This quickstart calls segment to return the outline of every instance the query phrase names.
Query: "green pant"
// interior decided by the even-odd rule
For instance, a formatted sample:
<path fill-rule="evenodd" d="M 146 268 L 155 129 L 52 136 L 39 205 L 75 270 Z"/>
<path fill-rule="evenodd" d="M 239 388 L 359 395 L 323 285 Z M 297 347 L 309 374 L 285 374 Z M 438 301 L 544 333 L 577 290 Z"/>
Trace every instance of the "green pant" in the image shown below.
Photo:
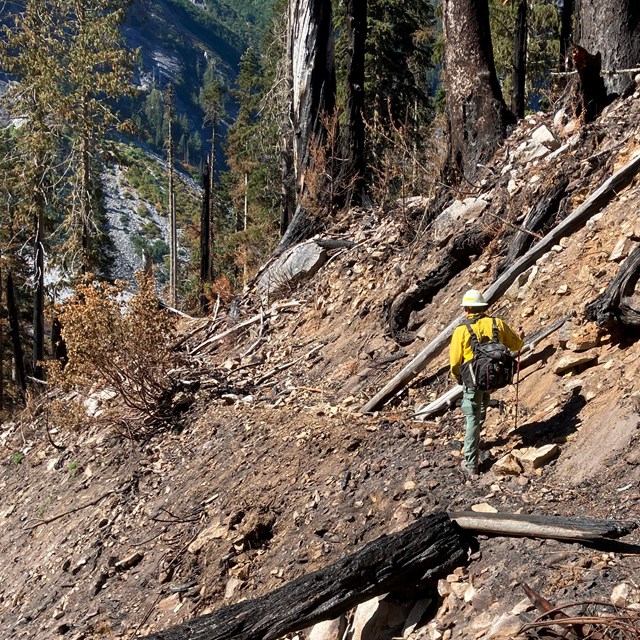
<path fill-rule="evenodd" d="M 486 416 L 486 412 L 490 397 L 490 392 L 472 389 L 465 386 L 464 388 L 461 409 L 466 419 L 466 428 L 463 453 L 467 467 L 477 470 L 478 464 L 479 445 L 480 439 L 480 433 Z"/>

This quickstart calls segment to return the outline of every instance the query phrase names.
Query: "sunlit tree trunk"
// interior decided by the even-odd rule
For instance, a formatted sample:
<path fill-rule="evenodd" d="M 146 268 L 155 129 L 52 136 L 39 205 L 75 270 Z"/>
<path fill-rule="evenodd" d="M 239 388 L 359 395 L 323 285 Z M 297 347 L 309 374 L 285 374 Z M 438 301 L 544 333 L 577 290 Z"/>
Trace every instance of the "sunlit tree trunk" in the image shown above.
<path fill-rule="evenodd" d="M 447 103 L 449 146 L 445 176 L 448 182 L 457 182 L 463 178 L 472 184 L 484 165 L 490 161 L 500 142 L 506 136 L 507 127 L 516 120 L 504 102 L 495 69 L 489 21 L 488 0 L 443 0 L 443 22 L 445 49 L 445 84 Z"/>

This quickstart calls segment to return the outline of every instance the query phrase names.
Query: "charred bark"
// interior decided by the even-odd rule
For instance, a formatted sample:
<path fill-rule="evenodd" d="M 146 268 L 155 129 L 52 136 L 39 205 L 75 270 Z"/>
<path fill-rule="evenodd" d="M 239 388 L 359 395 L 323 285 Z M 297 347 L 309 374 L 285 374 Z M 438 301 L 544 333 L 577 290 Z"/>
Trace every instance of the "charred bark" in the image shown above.
<path fill-rule="evenodd" d="M 516 121 L 504 102 L 495 68 L 489 20 L 488 0 L 444 0 L 443 5 L 443 24 L 445 48 L 445 85 L 446 89 L 449 143 L 448 154 L 443 177 L 448 184 L 458 183 L 462 178 L 473 183 L 481 166 L 489 162 L 493 156 L 501 140 L 506 136 L 508 127 Z"/>
<path fill-rule="evenodd" d="M 534 239 L 530 232 L 539 232 L 558 214 L 561 204 L 565 197 L 569 179 L 564 176 L 545 193 L 525 218 L 522 224 L 522 230 L 517 230 L 509 242 L 509 250 L 506 257 L 500 264 L 497 271 L 498 275 L 508 268 L 514 261 L 528 250 Z"/>
<path fill-rule="evenodd" d="M 309 238 L 321 225 L 317 212 L 313 215 L 305 202 L 309 195 L 309 183 L 322 179 L 324 167 L 314 167 L 314 150 L 324 149 L 327 142 L 326 119 L 334 114 L 336 94 L 336 80 L 334 58 L 334 42 L 331 3 L 323 0 L 290 0 L 287 37 L 291 70 L 292 91 L 291 117 L 293 128 L 293 138 L 292 153 L 297 203 L 295 213 L 278 247 L 280 252 L 294 243 Z M 332 203 L 318 203 L 326 213 L 330 210 Z M 322 185 L 316 185 L 316 190 L 322 193 Z M 328 154 L 332 157 L 333 151 L 328 149 Z M 310 176 L 315 170 L 316 176 Z"/>
<path fill-rule="evenodd" d="M 579 96 L 583 105 L 576 110 L 577 115 L 583 115 L 585 122 L 592 122 L 597 116 L 611 101 L 607 94 L 603 78 L 601 76 L 601 56 L 599 52 L 593 55 L 581 46 L 573 45 L 572 50 L 572 58 L 580 80 L 578 87 Z"/>
<path fill-rule="evenodd" d="M 571 63 L 570 54 L 570 50 L 572 27 L 572 22 L 574 7 L 574 0 L 564 0 L 561 11 L 560 46 L 560 68 L 566 71 L 570 69 Z"/>
<path fill-rule="evenodd" d="M 589 51 L 601 54 L 602 65 L 606 73 L 604 81 L 607 92 L 621 94 L 633 78 L 633 73 L 620 71 L 640 66 L 640 3 L 636 0 L 610 0 L 606 2 L 599 2 L 595 0 L 576 0 L 576 25 L 574 41 Z"/>
<path fill-rule="evenodd" d="M 212 266 L 210 246 L 210 210 L 209 167 L 208 162 L 205 165 L 201 180 L 203 194 L 202 199 L 200 227 L 200 265 L 201 309 L 206 312 L 208 310 L 209 302 L 205 292 L 205 284 L 211 282 L 212 278 Z"/>
<path fill-rule="evenodd" d="M 9 319 L 9 331 L 13 352 L 16 383 L 23 396 L 26 391 L 26 382 L 24 356 L 20 337 L 18 310 L 16 302 L 15 289 L 11 273 L 7 273 L 6 286 L 7 308 Z"/>
<path fill-rule="evenodd" d="M 394 298 L 389 307 L 388 318 L 389 334 L 400 344 L 408 344 L 415 339 L 415 335 L 407 330 L 411 313 L 423 308 L 432 301 L 434 296 L 446 286 L 457 275 L 470 266 L 473 256 L 478 256 L 486 247 L 494 236 L 487 228 L 481 225 L 474 225 L 452 239 L 446 248 L 442 258 L 438 265 L 413 285 Z"/>
<path fill-rule="evenodd" d="M 462 536 L 446 515 L 441 513 L 419 519 L 404 530 L 372 541 L 359 551 L 325 568 L 301 577 L 264 596 L 238 603 L 156 634 L 146 637 L 150 640 L 273 640 L 293 631 L 308 627 L 320 621 L 332 619 L 363 601 L 390 591 L 403 591 L 413 585 L 425 585 L 451 571 L 454 567 L 464 564 L 467 552 Z"/>
<path fill-rule="evenodd" d="M 610 330 L 624 326 L 636 328 L 640 327 L 640 294 L 636 294 L 635 290 L 640 274 L 640 247 L 636 247 L 626 259 L 616 275 L 605 291 L 593 301 L 586 306 L 586 314 L 587 318 Z"/>
<path fill-rule="evenodd" d="M 346 16 L 347 42 L 346 116 L 342 140 L 341 167 L 339 182 L 342 205 L 361 205 L 365 170 L 365 126 L 364 122 L 365 46 L 367 31 L 367 0 L 344 0 Z"/>

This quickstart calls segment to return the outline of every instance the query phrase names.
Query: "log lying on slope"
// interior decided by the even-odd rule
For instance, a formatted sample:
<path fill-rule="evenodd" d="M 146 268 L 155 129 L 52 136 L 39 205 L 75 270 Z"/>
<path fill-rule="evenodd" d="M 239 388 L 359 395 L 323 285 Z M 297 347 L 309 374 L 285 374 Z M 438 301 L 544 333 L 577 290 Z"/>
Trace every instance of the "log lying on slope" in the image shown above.
<path fill-rule="evenodd" d="M 634 294 L 637 283 L 640 278 L 640 247 L 636 247 L 625 260 L 618 272 L 605 291 L 586 307 L 586 315 L 589 320 L 596 321 L 599 325 L 612 329 L 620 325 L 640 327 L 640 301 Z"/>
<path fill-rule="evenodd" d="M 628 185 L 640 170 L 640 155 L 638 155 L 609 178 L 584 202 L 500 276 L 483 294 L 489 304 L 493 303 L 509 288 L 516 278 L 534 264 L 536 260 L 546 253 L 562 238 L 571 234 L 582 227 L 589 218 L 597 213 L 618 195 L 618 191 Z M 377 394 L 362 407 L 364 413 L 376 410 L 410 382 L 423 370 L 429 360 L 437 354 L 447 343 L 453 332 L 465 316 L 461 315 L 454 320 L 437 336 Z"/>
<path fill-rule="evenodd" d="M 450 518 L 462 528 L 477 533 L 507 536 L 540 538 L 581 542 L 596 542 L 605 540 L 616 539 L 628 534 L 637 528 L 637 523 L 629 521 L 600 520 L 581 518 L 523 514 L 480 513 L 466 511 L 450 513 Z"/>
<path fill-rule="evenodd" d="M 329 566 L 299 578 L 262 597 L 240 602 L 153 635 L 146 637 L 152 640 L 271 640 L 322 621 L 332 619 L 356 605 L 378 595 L 441 577 L 466 562 L 467 552 L 460 531 L 451 522 L 446 514 L 441 513 L 419 519 L 400 532 L 376 539 L 357 552 Z"/>

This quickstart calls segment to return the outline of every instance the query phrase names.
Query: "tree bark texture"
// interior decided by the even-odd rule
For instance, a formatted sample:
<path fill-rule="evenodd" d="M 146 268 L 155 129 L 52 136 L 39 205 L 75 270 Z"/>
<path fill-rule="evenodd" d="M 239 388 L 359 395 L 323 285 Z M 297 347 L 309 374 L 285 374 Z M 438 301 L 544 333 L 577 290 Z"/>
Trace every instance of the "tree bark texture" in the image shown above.
<path fill-rule="evenodd" d="M 583 103 L 577 107 L 576 115 L 583 115 L 585 122 L 593 122 L 602 109 L 612 101 L 608 96 L 604 81 L 601 75 L 602 66 L 600 53 L 593 55 L 579 45 L 572 45 L 572 58 L 580 80 L 578 87 L 579 97 Z"/>
<path fill-rule="evenodd" d="M 367 0 L 344 0 L 346 19 L 347 41 L 347 75 L 346 98 L 346 115 L 342 141 L 340 188 L 345 205 L 354 204 L 359 206 L 362 202 L 362 192 L 364 185 L 365 163 L 365 125 L 364 121 L 365 81 L 365 47 L 367 32 Z"/>
<path fill-rule="evenodd" d="M 208 300 L 204 292 L 205 283 L 210 283 L 212 279 L 211 258 L 210 245 L 209 241 L 210 235 L 210 198 L 209 181 L 210 175 L 208 161 L 205 165 L 201 180 L 203 194 L 202 199 L 200 227 L 200 276 L 201 298 L 201 307 L 203 311 L 207 311 L 208 305 Z"/>
<path fill-rule="evenodd" d="M 329 566 L 294 580 L 264 596 L 238 603 L 164 631 L 147 637 L 152 640 L 273 640 L 293 631 L 308 627 L 321 621 L 332 619 L 356 605 L 378 595 L 392 591 L 404 590 L 432 581 L 465 563 L 467 551 L 461 534 L 452 524 L 446 514 L 441 513 L 421 518 L 400 532 L 379 538 L 368 544 L 359 551 Z"/>
<path fill-rule="evenodd" d="M 551 186 L 540 198 L 525 217 L 521 225 L 522 229 L 515 232 L 509 243 L 509 250 L 505 258 L 498 267 L 498 275 L 506 270 L 514 261 L 528 250 L 534 239 L 530 232 L 541 232 L 558 213 L 565 197 L 569 179 L 565 176 L 561 176 L 557 183 Z"/>
<path fill-rule="evenodd" d="M 449 182 L 458 182 L 461 177 L 472 183 L 480 170 L 479 166 L 487 163 L 492 157 L 501 141 L 506 135 L 508 126 L 516 121 L 504 102 L 495 69 L 489 20 L 488 0 L 443 0 L 443 24 L 445 48 L 445 84 L 447 104 L 449 143 L 448 156 L 445 171 L 445 179 Z"/>
<path fill-rule="evenodd" d="M 636 0 L 608 0 L 604 2 L 597 0 L 575 0 L 576 10 L 576 22 L 574 42 L 595 54 L 599 52 L 602 58 L 602 67 L 605 72 L 604 81 L 608 92 L 620 94 L 633 79 L 634 73 L 617 73 L 622 69 L 640 67 L 640 2 Z"/>
<path fill-rule="evenodd" d="M 34 279 L 33 322 L 33 343 L 32 362 L 33 374 L 35 378 L 42 379 L 43 373 L 42 363 L 44 359 L 44 339 L 45 335 L 44 328 L 44 236 L 44 198 L 40 192 L 35 195 L 36 205 L 34 215 Z"/>
<path fill-rule="evenodd" d="M 331 3 L 321 0 L 290 0 L 289 28 L 291 32 L 291 57 L 293 92 L 292 97 L 292 117 L 294 128 L 294 163 L 297 192 L 299 196 L 304 192 L 306 174 L 310 170 L 312 161 L 311 152 L 313 145 L 323 145 L 326 140 L 326 130 L 322 118 L 333 113 L 335 105 L 336 82 L 334 58 L 334 42 Z"/>
<path fill-rule="evenodd" d="M 603 294 L 587 305 L 586 310 L 587 318 L 596 322 L 601 326 L 613 329 L 625 326 L 640 327 L 640 300 L 635 294 L 635 290 L 640 274 L 640 247 L 636 247 L 625 260 L 618 272 Z"/>
<path fill-rule="evenodd" d="M 336 82 L 334 52 L 334 39 L 331 3 L 324 0 L 290 0 L 287 37 L 291 70 L 292 88 L 291 118 L 293 127 L 293 165 L 297 200 L 295 212 L 278 248 L 280 252 L 286 248 L 313 235 L 321 225 L 316 216 L 310 214 L 302 204 L 308 192 L 308 184 L 313 167 L 313 148 L 322 148 L 327 142 L 326 119 L 334 114 L 336 95 Z M 329 149 L 326 154 L 332 155 L 335 150 Z M 328 203 L 328 211 L 332 203 Z"/>
<path fill-rule="evenodd" d="M 572 22 L 574 7 L 574 0 L 564 0 L 561 10 L 561 15 L 560 19 L 561 23 L 560 34 L 560 68 L 566 72 L 571 68 L 570 49 L 572 30 Z"/>
<path fill-rule="evenodd" d="M 465 229 L 449 242 L 438 265 L 413 285 L 407 288 L 393 299 L 389 308 L 388 317 L 389 331 L 393 338 L 401 344 L 409 344 L 415 337 L 413 333 L 407 331 L 411 313 L 424 307 L 431 302 L 434 296 L 442 289 L 457 275 L 471 265 L 471 256 L 481 254 L 493 238 L 493 234 L 486 225 L 478 224 Z"/>
<path fill-rule="evenodd" d="M 518 4 L 515 29 L 514 34 L 514 43 L 512 77 L 511 111 L 520 119 L 524 117 L 526 102 L 526 92 L 525 90 L 528 28 L 527 13 L 527 0 L 519 0 Z"/>

